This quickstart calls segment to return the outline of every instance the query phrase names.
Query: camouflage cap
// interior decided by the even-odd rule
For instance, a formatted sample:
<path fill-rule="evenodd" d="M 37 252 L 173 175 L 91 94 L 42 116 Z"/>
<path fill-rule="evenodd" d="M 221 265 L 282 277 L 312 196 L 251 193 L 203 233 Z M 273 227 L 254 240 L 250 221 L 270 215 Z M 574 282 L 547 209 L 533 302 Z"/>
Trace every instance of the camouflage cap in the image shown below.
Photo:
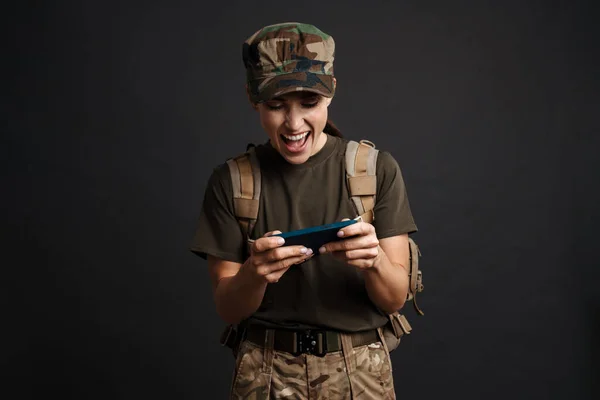
<path fill-rule="evenodd" d="M 333 37 L 321 31 L 313 25 L 293 22 L 288 22 L 264 27 L 257 31 L 243 43 L 243 59 L 246 70 L 248 88 L 251 100 L 257 103 L 292 91 L 308 91 L 315 92 L 327 97 L 333 97 L 335 90 L 333 67 L 335 48 Z"/>

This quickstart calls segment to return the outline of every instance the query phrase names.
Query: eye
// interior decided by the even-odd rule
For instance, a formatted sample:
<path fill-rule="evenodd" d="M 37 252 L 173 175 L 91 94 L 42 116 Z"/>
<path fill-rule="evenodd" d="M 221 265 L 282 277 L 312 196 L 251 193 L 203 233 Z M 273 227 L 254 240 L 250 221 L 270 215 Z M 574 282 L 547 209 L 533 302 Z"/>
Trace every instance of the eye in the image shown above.
<path fill-rule="evenodd" d="M 265 103 L 266 107 L 271 110 L 280 110 L 282 108 L 282 104 L 280 103 Z"/>
<path fill-rule="evenodd" d="M 312 108 L 318 105 L 319 101 L 313 101 L 311 102 L 304 103 L 301 105 L 305 108 Z"/>

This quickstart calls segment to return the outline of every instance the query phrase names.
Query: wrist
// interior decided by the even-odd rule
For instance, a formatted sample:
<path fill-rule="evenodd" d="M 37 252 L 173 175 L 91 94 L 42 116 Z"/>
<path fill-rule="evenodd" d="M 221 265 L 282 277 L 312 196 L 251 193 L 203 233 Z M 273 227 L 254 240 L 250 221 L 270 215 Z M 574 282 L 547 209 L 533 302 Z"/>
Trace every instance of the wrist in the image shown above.
<path fill-rule="evenodd" d="M 249 257 L 243 265 L 240 268 L 236 276 L 239 281 L 239 286 L 259 288 L 266 287 L 267 283 L 264 279 L 258 275 L 252 265 L 250 265 L 250 259 Z"/>

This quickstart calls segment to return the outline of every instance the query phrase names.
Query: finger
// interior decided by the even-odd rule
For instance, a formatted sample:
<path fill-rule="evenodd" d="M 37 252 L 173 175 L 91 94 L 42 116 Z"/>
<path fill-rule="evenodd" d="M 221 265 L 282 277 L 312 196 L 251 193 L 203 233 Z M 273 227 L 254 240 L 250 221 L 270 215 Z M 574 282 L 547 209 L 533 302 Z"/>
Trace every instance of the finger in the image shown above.
<path fill-rule="evenodd" d="M 342 251 L 337 251 L 332 253 L 335 257 L 340 258 L 347 261 L 360 260 L 370 260 L 376 258 L 379 254 L 379 246 L 371 248 L 363 248 L 354 250 Z"/>
<path fill-rule="evenodd" d="M 375 232 L 374 226 L 368 223 L 364 222 L 358 222 L 341 229 L 338 232 L 338 237 L 364 236 Z"/>
<path fill-rule="evenodd" d="M 275 248 L 280 247 L 285 243 L 285 239 L 278 236 L 265 236 L 256 240 L 255 240 L 251 247 L 251 251 L 254 253 L 261 253 Z"/>
<path fill-rule="evenodd" d="M 287 268 L 279 270 L 265 276 L 265 280 L 269 283 L 277 283 L 290 267 L 287 267 Z"/>
<path fill-rule="evenodd" d="M 268 232 L 262 237 L 268 237 L 276 234 L 280 234 L 283 233 L 279 230 L 276 230 Z"/>
<path fill-rule="evenodd" d="M 302 262 L 307 256 L 304 255 L 300 256 L 292 257 L 272 263 L 261 265 L 257 270 L 258 273 L 266 278 L 266 277 L 270 275 L 275 274 L 280 271 L 286 271 L 291 266 L 298 263 Z"/>
<path fill-rule="evenodd" d="M 299 257 L 312 254 L 312 250 L 304 246 L 298 245 L 288 246 L 276 248 L 264 253 L 264 259 L 266 263 L 271 263 L 279 261 L 284 260 L 291 257 Z"/>
<path fill-rule="evenodd" d="M 346 251 L 360 249 L 368 249 L 379 246 L 379 241 L 375 235 L 370 235 L 368 236 L 358 236 L 328 243 L 322 246 L 319 250 L 320 254 L 339 251 Z"/>
<path fill-rule="evenodd" d="M 304 258 L 304 259 L 300 261 L 295 263 L 294 265 L 298 265 L 303 263 L 314 257 L 314 254 L 311 253 L 311 254 L 305 257 Z"/>
<path fill-rule="evenodd" d="M 273 249 L 260 253 L 253 254 L 251 263 L 254 265 L 259 275 L 265 275 L 276 269 L 279 269 L 291 265 L 291 263 L 283 264 L 283 262 L 291 258 L 295 259 L 300 258 L 307 257 L 312 255 L 312 249 L 309 249 L 303 246 L 289 246 Z"/>
<path fill-rule="evenodd" d="M 347 258 L 348 254 L 345 252 L 333 252 L 332 256 L 350 266 L 360 269 L 366 269 L 370 268 L 374 266 L 378 257 L 379 256 L 372 257 L 365 254 L 365 258 L 360 257 L 358 258 L 350 258 L 352 259 Z"/>

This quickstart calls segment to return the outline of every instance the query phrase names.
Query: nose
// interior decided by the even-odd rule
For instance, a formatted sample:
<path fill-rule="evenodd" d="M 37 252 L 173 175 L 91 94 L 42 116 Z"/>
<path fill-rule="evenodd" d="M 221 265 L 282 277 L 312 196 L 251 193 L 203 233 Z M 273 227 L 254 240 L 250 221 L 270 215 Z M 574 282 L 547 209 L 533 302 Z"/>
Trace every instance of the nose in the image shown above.
<path fill-rule="evenodd" d="M 301 128 L 303 124 L 304 120 L 304 116 L 302 111 L 297 107 L 290 107 L 286 114 L 286 118 L 285 122 L 286 126 L 290 131 L 295 132 Z"/>

